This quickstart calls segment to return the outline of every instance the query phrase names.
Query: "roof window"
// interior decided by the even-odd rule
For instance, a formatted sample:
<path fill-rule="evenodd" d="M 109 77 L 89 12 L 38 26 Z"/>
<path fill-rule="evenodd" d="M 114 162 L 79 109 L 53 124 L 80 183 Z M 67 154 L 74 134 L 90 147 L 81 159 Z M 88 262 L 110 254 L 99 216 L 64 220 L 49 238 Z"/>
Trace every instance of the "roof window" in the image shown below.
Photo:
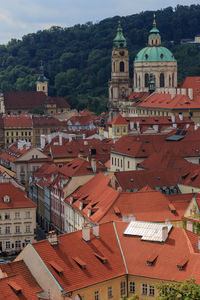
<path fill-rule="evenodd" d="M 64 272 L 63 271 L 62 267 L 59 266 L 61 265 L 58 265 L 55 261 L 51 261 L 49 262 L 50 264 L 56 272 L 60 275 Z"/>
<path fill-rule="evenodd" d="M 94 255 L 104 264 L 107 262 L 107 258 L 94 252 Z"/>
<path fill-rule="evenodd" d="M 73 259 L 81 269 L 86 269 L 86 263 L 78 257 L 72 257 Z"/>
<path fill-rule="evenodd" d="M 185 269 L 186 266 L 188 262 L 188 259 L 184 258 L 182 260 L 181 259 L 179 263 L 177 263 L 177 267 L 179 271 L 180 269 L 180 271 Z"/>
<path fill-rule="evenodd" d="M 154 265 L 155 261 L 156 262 L 158 255 L 156 254 L 152 254 L 147 258 L 146 263 L 149 267 L 150 266 Z"/>
<path fill-rule="evenodd" d="M 22 290 L 22 289 L 18 284 L 13 281 L 9 281 L 8 284 L 12 289 L 15 293 L 16 294 L 20 294 Z"/>

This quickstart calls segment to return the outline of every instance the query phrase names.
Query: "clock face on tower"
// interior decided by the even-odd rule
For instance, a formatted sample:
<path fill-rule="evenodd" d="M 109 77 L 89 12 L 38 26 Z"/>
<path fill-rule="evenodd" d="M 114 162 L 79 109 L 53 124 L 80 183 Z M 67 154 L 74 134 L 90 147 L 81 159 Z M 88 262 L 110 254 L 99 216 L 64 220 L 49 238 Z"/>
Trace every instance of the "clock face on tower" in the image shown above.
<path fill-rule="evenodd" d="M 120 56 L 124 56 L 124 51 L 121 51 L 119 52 Z"/>

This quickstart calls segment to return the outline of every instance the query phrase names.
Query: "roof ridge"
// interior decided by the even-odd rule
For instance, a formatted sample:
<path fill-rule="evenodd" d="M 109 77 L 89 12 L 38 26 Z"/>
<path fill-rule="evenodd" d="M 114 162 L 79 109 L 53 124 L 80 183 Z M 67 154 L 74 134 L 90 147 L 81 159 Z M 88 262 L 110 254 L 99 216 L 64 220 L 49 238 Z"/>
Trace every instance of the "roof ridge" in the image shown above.
<path fill-rule="evenodd" d="M 123 252 L 119 238 L 115 224 L 115 221 L 111 222 L 113 223 L 113 226 L 114 230 L 117 240 L 119 247 L 122 257 L 124 265 L 126 272 L 127 275 L 128 273 L 128 269 L 126 263 L 125 257 L 123 253 Z"/>

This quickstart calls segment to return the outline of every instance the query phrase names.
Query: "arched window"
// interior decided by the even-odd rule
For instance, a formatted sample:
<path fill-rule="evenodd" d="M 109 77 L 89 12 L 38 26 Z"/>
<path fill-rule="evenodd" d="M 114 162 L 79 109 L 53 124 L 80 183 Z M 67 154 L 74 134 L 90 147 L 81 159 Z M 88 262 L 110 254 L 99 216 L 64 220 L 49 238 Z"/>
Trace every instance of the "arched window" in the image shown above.
<path fill-rule="evenodd" d="M 137 73 L 135 76 L 135 83 L 137 89 Z"/>
<path fill-rule="evenodd" d="M 124 72 L 124 62 L 122 60 L 120 63 L 120 72 Z"/>
<path fill-rule="evenodd" d="M 160 75 L 160 87 L 164 87 L 164 74 L 162 72 Z"/>
<path fill-rule="evenodd" d="M 140 77 L 139 75 L 138 82 L 138 86 L 140 89 Z"/>
<path fill-rule="evenodd" d="M 115 72 L 115 62 L 113 62 L 113 72 Z"/>
<path fill-rule="evenodd" d="M 172 75 L 172 87 L 174 87 L 174 72 Z"/>
<path fill-rule="evenodd" d="M 149 85 L 149 74 L 147 73 L 145 73 L 145 79 L 144 77 L 145 83 L 145 87 L 148 87 Z"/>
<path fill-rule="evenodd" d="M 171 87 L 171 76 L 169 74 L 169 87 Z"/>

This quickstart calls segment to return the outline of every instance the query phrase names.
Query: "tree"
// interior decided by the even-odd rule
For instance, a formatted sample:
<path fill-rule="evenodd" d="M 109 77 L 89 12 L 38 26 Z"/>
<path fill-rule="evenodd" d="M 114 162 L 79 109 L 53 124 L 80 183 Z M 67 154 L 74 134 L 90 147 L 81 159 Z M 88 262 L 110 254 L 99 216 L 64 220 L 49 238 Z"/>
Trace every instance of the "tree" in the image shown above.
<path fill-rule="evenodd" d="M 157 289 L 159 290 L 159 295 L 157 299 L 160 300 L 200 300 L 200 286 L 196 284 L 194 279 L 190 279 L 183 282 L 168 283 L 164 283 L 164 281 L 161 285 L 157 285 Z"/>

